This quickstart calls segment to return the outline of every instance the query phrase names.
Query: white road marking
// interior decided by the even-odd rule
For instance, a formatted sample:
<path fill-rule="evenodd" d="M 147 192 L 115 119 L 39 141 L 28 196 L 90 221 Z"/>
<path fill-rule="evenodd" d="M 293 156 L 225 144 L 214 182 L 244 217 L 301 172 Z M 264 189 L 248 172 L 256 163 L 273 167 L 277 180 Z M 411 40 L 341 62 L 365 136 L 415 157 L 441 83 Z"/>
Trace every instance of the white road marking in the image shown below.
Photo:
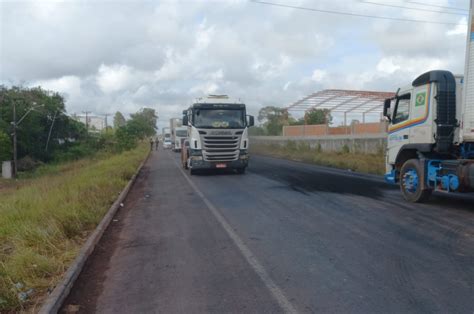
<path fill-rule="evenodd" d="M 222 215 L 219 211 L 205 196 L 186 174 L 179 164 L 176 162 L 175 158 L 172 158 L 168 152 L 168 156 L 173 159 L 174 162 L 192 188 L 204 202 L 210 211 L 215 217 L 240 251 L 247 261 L 263 282 L 285 313 L 298 313 L 294 306 L 291 303 L 280 288 L 275 283 L 270 277 L 267 272 L 257 259 L 256 257 L 235 232 L 231 226 Z"/>

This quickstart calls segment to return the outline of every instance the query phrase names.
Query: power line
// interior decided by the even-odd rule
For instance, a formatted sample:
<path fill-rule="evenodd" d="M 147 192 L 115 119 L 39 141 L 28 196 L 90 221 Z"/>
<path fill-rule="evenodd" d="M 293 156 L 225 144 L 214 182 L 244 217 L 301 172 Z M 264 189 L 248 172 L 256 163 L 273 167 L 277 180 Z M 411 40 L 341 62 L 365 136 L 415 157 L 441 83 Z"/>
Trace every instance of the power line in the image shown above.
<path fill-rule="evenodd" d="M 403 18 L 399 18 L 382 16 L 368 15 L 355 13 L 330 10 L 318 9 L 298 6 L 283 4 L 254 0 L 250 0 L 250 2 L 266 5 L 287 8 L 317 12 L 338 15 L 361 17 L 377 19 L 390 20 L 406 22 L 425 23 L 431 24 L 450 25 L 459 25 L 459 23 L 451 22 L 438 22 L 434 21 L 422 20 Z"/>
<path fill-rule="evenodd" d="M 398 5 L 387 4 L 374 2 L 368 1 L 362 1 L 362 3 L 381 6 L 396 8 L 401 8 L 401 9 L 418 11 L 431 12 L 442 14 L 457 15 L 466 16 L 467 14 L 468 13 L 452 12 L 426 9 L 409 7 Z"/>
<path fill-rule="evenodd" d="M 464 8 L 460 8 L 445 6 L 438 5 L 429 3 L 425 3 L 416 1 L 409 1 L 407 2 L 411 3 L 424 6 L 434 7 L 446 9 L 455 10 L 464 11 L 468 12 L 469 10 Z"/>

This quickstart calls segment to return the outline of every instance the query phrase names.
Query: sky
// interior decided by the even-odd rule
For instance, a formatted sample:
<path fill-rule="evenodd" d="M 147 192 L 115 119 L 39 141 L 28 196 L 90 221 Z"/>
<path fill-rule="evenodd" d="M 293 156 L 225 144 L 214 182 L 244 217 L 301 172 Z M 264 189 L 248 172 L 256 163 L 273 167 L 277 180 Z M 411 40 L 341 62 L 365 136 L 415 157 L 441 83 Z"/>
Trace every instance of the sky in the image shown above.
<path fill-rule="evenodd" d="M 423 5 L 407 0 L 370 0 L 379 3 L 421 9 L 417 10 L 381 6 L 357 0 L 268 0 L 268 2 L 318 9 L 376 16 L 453 23 L 449 25 L 407 22 L 323 13 L 261 4 L 246 0 L 118 1 L 99 0 L 93 1 L 24 1 L 0 0 L 0 85 L 38 86 L 61 93 L 66 98 L 66 108 L 69 114 L 91 111 L 96 114 L 112 114 L 119 110 L 126 116 L 144 107 L 155 108 L 159 116 L 159 127 L 167 126 L 170 117 L 178 117 L 196 98 L 209 94 L 227 94 L 247 103 L 249 114 L 257 115 L 261 107 L 271 105 L 283 107 L 313 92 L 329 88 L 374 90 L 394 92 L 400 86 L 406 85 L 419 75 L 432 69 L 445 69 L 457 74 L 463 74 L 468 12 L 440 7 L 469 8 L 469 0 L 419 0 Z"/>

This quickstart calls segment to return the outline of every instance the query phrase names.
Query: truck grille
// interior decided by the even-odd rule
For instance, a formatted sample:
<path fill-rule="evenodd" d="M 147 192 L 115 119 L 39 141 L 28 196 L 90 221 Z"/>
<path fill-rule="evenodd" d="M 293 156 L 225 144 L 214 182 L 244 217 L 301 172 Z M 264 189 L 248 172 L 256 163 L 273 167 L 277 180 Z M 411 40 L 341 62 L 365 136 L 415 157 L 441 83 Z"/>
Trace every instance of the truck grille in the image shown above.
<path fill-rule="evenodd" d="M 239 151 L 240 137 L 237 135 L 230 135 L 222 136 L 211 135 L 202 137 L 203 147 L 203 154 L 204 160 L 209 161 L 233 161 L 238 159 L 239 155 Z"/>

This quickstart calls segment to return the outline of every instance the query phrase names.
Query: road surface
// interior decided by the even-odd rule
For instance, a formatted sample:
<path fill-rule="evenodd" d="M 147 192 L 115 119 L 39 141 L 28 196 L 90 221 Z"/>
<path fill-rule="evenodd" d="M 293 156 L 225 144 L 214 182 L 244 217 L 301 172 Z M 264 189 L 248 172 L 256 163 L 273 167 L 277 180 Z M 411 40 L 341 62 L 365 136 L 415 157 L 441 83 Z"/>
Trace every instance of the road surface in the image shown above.
<path fill-rule="evenodd" d="M 378 177 L 253 155 L 248 173 L 241 175 L 231 173 L 191 176 L 178 167 L 179 154 L 169 151 L 154 152 L 142 171 L 123 208 L 109 227 L 65 303 L 65 309 L 78 309 L 82 313 L 280 313 L 284 312 L 319 313 L 474 313 L 474 198 L 465 196 L 435 195 L 429 204 L 412 204 L 404 202 L 397 188 L 386 184 Z"/>

